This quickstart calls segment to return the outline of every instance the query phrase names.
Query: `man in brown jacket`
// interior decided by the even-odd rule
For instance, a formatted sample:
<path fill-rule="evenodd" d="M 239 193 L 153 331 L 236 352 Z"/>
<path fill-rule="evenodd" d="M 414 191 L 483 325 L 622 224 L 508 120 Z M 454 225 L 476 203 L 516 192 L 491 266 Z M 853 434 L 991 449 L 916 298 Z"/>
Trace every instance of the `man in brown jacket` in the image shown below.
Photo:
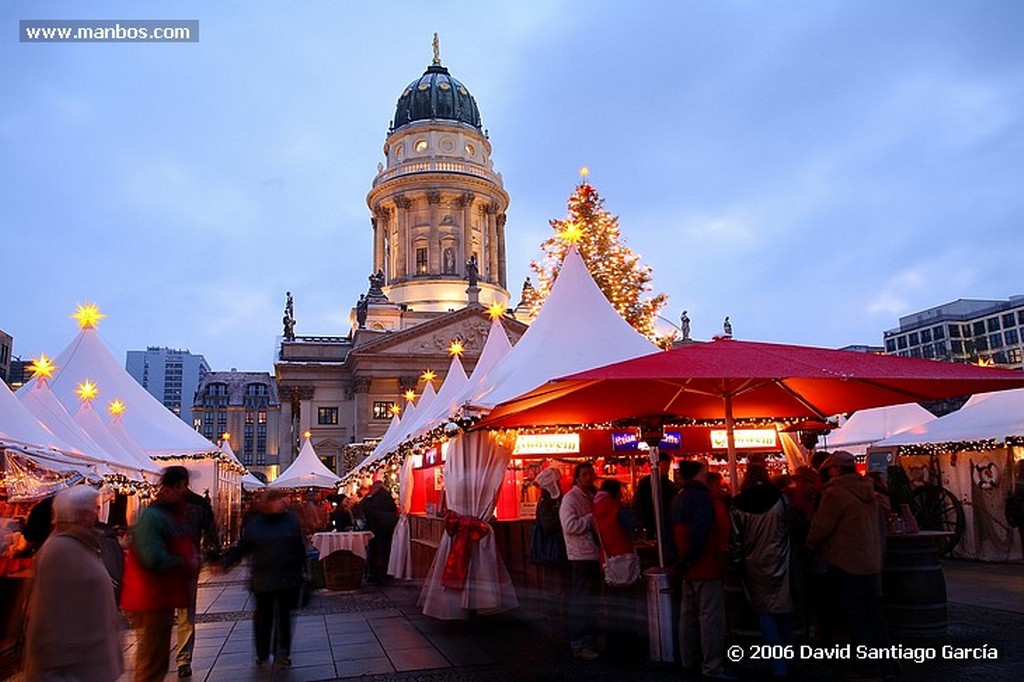
<path fill-rule="evenodd" d="M 825 487 L 819 507 L 812 520 L 806 541 L 811 549 L 821 551 L 827 563 L 834 601 L 842 624 L 852 644 L 879 647 L 888 646 L 888 637 L 883 614 L 881 594 L 882 551 L 879 521 L 879 508 L 871 481 L 857 474 L 853 455 L 845 451 L 835 451 L 823 462 L 822 469 L 828 472 L 829 480 Z M 857 679 L 881 679 L 882 671 L 877 660 L 858 660 L 854 657 Z"/>

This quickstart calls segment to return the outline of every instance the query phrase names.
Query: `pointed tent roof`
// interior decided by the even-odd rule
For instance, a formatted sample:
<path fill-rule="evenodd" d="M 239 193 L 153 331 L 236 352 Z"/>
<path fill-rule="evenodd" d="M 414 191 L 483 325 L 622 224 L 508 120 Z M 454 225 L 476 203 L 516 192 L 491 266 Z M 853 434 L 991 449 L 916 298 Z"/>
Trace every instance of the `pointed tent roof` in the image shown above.
<path fill-rule="evenodd" d="M 308 435 L 297 457 L 285 471 L 267 486 L 273 488 L 307 488 L 311 487 L 324 488 L 334 488 L 341 479 L 322 463 L 316 454 Z"/>
<path fill-rule="evenodd" d="M 88 462 L 74 455 L 71 446 L 58 437 L 28 410 L 4 382 L 0 381 L 0 443 L 31 456 L 44 458 L 46 467 L 60 471 L 75 470 L 92 478 L 97 474 Z"/>
<path fill-rule="evenodd" d="M 106 461 L 106 456 L 102 449 L 75 421 L 54 393 L 46 380 L 33 379 L 31 383 L 23 387 L 16 394 L 23 406 L 68 446 L 72 454 L 81 455 L 96 461 Z"/>
<path fill-rule="evenodd" d="M 521 339 L 481 381 L 469 402 L 476 407 L 488 408 L 522 394 L 543 384 L 553 378 L 656 352 L 658 348 L 628 324 L 614 308 L 594 281 L 576 247 L 572 245 L 568 250 L 557 278 L 538 315 Z"/>
<path fill-rule="evenodd" d="M 460 394 L 456 399 L 456 407 L 460 406 L 471 399 L 476 393 L 490 371 L 505 357 L 512 347 L 500 318 L 495 317 L 492 321 L 486 341 L 473 371 Z"/>
<path fill-rule="evenodd" d="M 357 465 L 352 471 L 353 473 L 380 459 L 397 448 L 403 442 L 408 439 L 411 430 L 424 414 L 429 410 L 437 395 L 432 383 L 427 381 L 427 385 L 418 401 L 406 409 L 393 432 L 390 426 L 381 440 L 370 455 Z M 394 425 L 394 418 L 391 424 Z"/>
<path fill-rule="evenodd" d="M 152 466 L 158 474 L 162 472 L 162 467 L 152 459 L 131 435 L 124 426 L 120 414 L 113 415 L 106 425 L 111 434 L 124 449 L 133 455 L 137 459 Z M 151 476 L 151 482 L 157 482 L 159 476 Z M 149 469 L 143 468 L 144 472 Z"/>
<path fill-rule="evenodd" d="M 240 482 L 241 482 L 242 487 L 248 490 L 253 490 L 266 487 L 267 485 L 250 472 L 246 472 L 242 477 Z"/>
<path fill-rule="evenodd" d="M 55 360 L 58 369 L 50 383 L 55 394 L 66 407 L 76 405 L 74 391 L 78 383 L 88 377 L 93 380 L 105 395 L 118 397 L 128 405 L 129 409 L 123 417 L 124 426 L 146 452 L 152 457 L 201 454 L 217 452 L 217 448 L 168 410 L 129 375 L 113 356 L 95 329 L 88 327 L 81 330 L 72 342 Z M 19 396 L 31 390 L 36 380 L 32 380 L 18 391 Z"/>
<path fill-rule="evenodd" d="M 145 461 L 128 452 L 124 447 L 113 435 L 93 408 L 90 401 L 81 401 L 81 405 L 75 414 L 74 419 L 78 426 L 96 442 L 107 457 L 106 463 L 110 466 L 125 470 L 127 476 L 134 481 L 144 480 L 143 472 L 155 474 L 161 471 L 152 460 L 147 457 Z"/>
<path fill-rule="evenodd" d="M 246 469 L 234 452 L 229 439 L 224 439 L 220 445 L 220 449 L 224 454 L 228 458 L 240 468 L 244 470 Z"/>
<path fill-rule="evenodd" d="M 934 415 L 916 403 L 905 404 L 862 410 L 856 412 L 840 427 L 826 437 L 826 443 L 829 450 L 838 449 L 846 450 L 856 455 L 863 455 L 871 445 L 884 439 L 900 433 L 920 433 L 926 423 L 936 420 Z"/>
<path fill-rule="evenodd" d="M 876 443 L 877 448 L 918 444 L 933 444 L 993 440 L 1000 441 L 1013 436 L 1024 436 L 1024 389 L 1010 390 L 976 395 L 961 409 L 930 422 L 916 432 L 905 432 Z"/>
<path fill-rule="evenodd" d="M 467 384 L 468 379 L 460 358 L 456 354 L 452 359 L 444 381 L 436 396 L 426 409 L 421 411 L 416 422 L 410 428 L 405 440 L 417 437 L 429 431 L 445 420 L 454 412 L 458 405 L 458 400 Z"/>

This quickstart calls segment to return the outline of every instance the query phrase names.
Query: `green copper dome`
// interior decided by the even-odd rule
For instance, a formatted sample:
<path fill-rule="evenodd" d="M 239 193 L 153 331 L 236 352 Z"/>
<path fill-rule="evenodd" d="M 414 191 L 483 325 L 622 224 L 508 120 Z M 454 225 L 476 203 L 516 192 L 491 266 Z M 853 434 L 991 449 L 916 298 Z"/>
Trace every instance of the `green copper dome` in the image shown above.
<path fill-rule="evenodd" d="M 474 98 L 462 83 L 450 75 L 447 69 L 438 63 L 433 63 L 420 78 L 409 84 L 398 100 L 392 126 L 392 131 L 415 121 L 433 120 L 452 121 L 467 124 L 478 129 L 482 127 L 480 115 Z"/>

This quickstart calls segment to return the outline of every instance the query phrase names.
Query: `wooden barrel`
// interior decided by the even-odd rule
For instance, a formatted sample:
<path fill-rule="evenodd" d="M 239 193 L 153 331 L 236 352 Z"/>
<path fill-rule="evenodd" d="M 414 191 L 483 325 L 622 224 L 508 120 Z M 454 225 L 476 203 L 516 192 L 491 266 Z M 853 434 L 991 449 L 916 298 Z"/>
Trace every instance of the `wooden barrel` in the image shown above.
<path fill-rule="evenodd" d="M 324 578 L 327 589 L 338 591 L 355 590 L 360 588 L 365 567 L 365 562 L 362 558 L 347 550 L 340 550 L 330 554 L 323 560 Z"/>
<path fill-rule="evenodd" d="M 906 639 L 928 639 L 941 638 L 946 635 L 948 622 L 946 585 L 940 563 L 934 532 L 922 532 L 917 534 L 892 535 L 887 539 L 883 575 L 883 599 L 890 636 L 897 640 Z"/>

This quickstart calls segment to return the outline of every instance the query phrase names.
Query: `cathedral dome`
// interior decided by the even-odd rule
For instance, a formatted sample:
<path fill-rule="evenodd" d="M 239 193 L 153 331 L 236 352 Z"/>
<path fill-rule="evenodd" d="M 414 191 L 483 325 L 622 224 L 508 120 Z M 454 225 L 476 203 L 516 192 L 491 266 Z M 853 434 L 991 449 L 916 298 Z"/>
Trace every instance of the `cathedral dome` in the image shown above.
<path fill-rule="evenodd" d="M 436 58 L 420 78 L 409 84 L 398 100 L 392 127 L 392 131 L 412 122 L 435 120 L 450 121 L 467 124 L 479 130 L 482 126 L 479 110 L 473 97 L 462 83 L 450 75 L 447 69 L 440 64 Z"/>

